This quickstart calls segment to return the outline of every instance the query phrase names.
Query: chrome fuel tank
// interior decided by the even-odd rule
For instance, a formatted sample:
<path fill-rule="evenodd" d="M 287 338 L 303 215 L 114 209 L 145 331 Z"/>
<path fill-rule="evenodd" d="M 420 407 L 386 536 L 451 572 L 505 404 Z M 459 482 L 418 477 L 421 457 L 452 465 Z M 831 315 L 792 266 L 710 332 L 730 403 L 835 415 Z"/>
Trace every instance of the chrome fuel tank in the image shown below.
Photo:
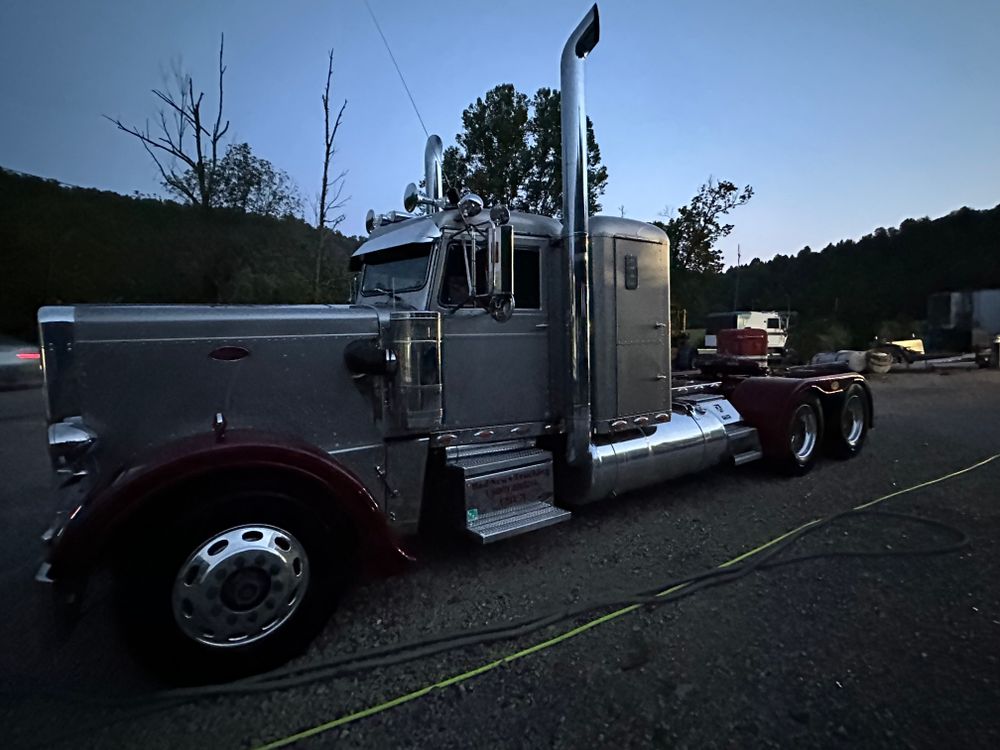
<path fill-rule="evenodd" d="M 697 472 L 717 464 L 731 457 L 730 432 L 727 427 L 740 424 L 740 416 L 729 402 L 720 396 L 703 403 L 690 404 L 680 401 L 669 422 L 641 428 L 617 435 L 599 436 L 590 446 L 591 459 L 589 489 L 585 497 L 567 499 L 570 505 L 591 502 L 660 483 L 683 475 Z"/>

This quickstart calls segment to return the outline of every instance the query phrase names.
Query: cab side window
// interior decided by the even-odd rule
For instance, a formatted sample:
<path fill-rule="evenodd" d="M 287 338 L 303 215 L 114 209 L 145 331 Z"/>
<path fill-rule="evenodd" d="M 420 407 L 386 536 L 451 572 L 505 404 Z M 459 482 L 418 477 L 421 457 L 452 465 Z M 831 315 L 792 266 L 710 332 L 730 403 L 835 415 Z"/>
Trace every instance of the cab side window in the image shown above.
<path fill-rule="evenodd" d="M 454 241 L 449 244 L 446 252 L 440 298 L 441 304 L 446 306 L 469 305 L 485 306 L 488 300 L 483 296 L 474 300 L 470 297 L 469 278 L 471 274 L 474 287 L 482 292 L 488 288 L 488 264 L 487 249 L 484 243 L 477 243 L 474 263 L 469 260 L 468 253 L 470 246 L 469 242 Z M 540 249 L 535 246 L 515 246 L 514 265 L 514 290 L 515 310 L 539 310 L 541 306 L 541 264 Z"/>
<path fill-rule="evenodd" d="M 540 252 L 538 247 L 516 246 L 514 256 L 514 292 L 515 310 L 521 309 L 536 310 L 541 308 L 541 283 Z"/>
<path fill-rule="evenodd" d="M 466 252 L 470 246 L 469 242 L 453 241 L 448 246 L 444 266 L 444 276 L 440 296 L 441 304 L 450 306 L 466 304 L 471 301 L 469 285 L 470 275 L 476 288 L 484 289 L 487 275 L 487 252 L 484 243 L 477 243 L 474 268 Z"/>

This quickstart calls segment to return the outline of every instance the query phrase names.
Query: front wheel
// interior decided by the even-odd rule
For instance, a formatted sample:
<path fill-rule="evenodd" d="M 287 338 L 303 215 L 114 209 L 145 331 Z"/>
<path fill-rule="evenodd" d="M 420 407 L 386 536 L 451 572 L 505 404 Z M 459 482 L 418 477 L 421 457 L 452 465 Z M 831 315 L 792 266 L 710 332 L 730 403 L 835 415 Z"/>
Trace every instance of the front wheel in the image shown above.
<path fill-rule="evenodd" d="M 128 637 L 140 657 L 171 680 L 184 683 L 223 680 L 270 669 L 301 652 L 320 631 L 335 606 L 337 595 L 347 580 L 348 545 L 338 543 L 338 537 L 293 498 L 271 491 L 234 492 L 149 531 L 150 539 L 140 532 L 118 563 L 118 608 Z"/>

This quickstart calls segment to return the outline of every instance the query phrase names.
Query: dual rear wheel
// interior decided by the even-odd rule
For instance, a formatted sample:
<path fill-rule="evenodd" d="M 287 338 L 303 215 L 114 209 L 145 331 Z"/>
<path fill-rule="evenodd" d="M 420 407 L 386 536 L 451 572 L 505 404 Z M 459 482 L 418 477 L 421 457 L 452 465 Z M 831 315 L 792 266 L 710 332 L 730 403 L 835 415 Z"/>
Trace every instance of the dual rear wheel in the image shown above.
<path fill-rule="evenodd" d="M 836 401 L 829 405 L 829 410 L 825 412 L 817 396 L 813 394 L 804 395 L 795 406 L 786 426 L 784 455 L 781 460 L 787 472 L 796 475 L 804 474 L 813 468 L 823 448 L 836 458 L 847 459 L 856 455 L 862 450 L 870 422 L 870 402 L 863 386 L 853 382 Z"/>

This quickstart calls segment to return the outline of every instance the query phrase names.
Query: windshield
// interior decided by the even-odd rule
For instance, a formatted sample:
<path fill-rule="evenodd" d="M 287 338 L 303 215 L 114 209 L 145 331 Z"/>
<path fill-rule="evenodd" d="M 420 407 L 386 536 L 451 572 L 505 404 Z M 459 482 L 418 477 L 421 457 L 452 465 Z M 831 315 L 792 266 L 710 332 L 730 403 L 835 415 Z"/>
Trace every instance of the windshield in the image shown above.
<path fill-rule="evenodd" d="M 366 255 L 361 289 L 363 296 L 411 291 L 421 288 L 426 281 L 432 242 L 424 242 L 405 245 Z"/>
<path fill-rule="evenodd" d="M 706 323 L 706 334 L 716 334 L 719 330 L 737 328 L 737 315 L 734 313 L 715 313 L 707 316 Z"/>

